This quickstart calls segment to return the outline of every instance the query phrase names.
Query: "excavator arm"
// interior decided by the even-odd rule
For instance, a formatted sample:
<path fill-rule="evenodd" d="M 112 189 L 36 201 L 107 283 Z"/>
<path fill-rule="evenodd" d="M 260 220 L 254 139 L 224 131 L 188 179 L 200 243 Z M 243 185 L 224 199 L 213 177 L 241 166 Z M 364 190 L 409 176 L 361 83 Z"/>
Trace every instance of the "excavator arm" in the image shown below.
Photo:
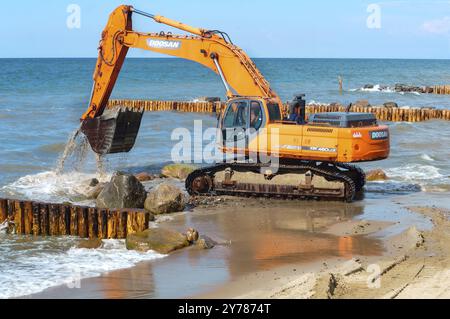
<path fill-rule="evenodd" d="M 255 96 L 273 99 L 280 103 L 279 98 L 253 62 L 241 49 L 231 43 L 224 34 L 218 31 L 213 31 L 192 27 L 176 21 L 160 16 L 151 15 L 135 9 L 130 6 L 119 6 L 111 15 L 102 36 L 99 48 L 99 54 L 94 75 L 94 84 L 88 109 L 82 116 L 81 120 L 93 119 L 102 115 L 105 109 L 127 54 L 129 48 L 137 48 L 190 60 L 198 63 L 212 70 L 220 76 L 224 84 L 228 98 L 235 95 L 246 96 Z M 170 33 L 141 33 L 132 30 L 132 13 L 140 14 L 152 19 L 157 22 L 176 28 L 189 33 L 189 35 L 174 35 Z"/>

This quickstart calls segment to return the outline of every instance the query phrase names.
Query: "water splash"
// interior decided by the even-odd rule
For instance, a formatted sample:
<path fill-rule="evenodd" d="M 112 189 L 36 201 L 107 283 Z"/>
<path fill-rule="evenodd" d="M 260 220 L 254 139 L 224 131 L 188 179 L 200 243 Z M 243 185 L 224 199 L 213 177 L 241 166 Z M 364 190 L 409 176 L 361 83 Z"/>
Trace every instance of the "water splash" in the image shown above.
<path fill-rule="evenodd" d="M 68 170 L 77 172 L 81 172 L 91 149 L 89 142 L 87 138 L 84 134 L 80 134 L 81 132 L 81 126 L 71 134 L 67 142 L 64 150 L 58 161 L 57 168 L 56 166 L 55 172 L 59 175 L 63 174 L 64 171 L 68 169 Z M 106 160 L 104 156 L 97 154 L 95 154 L 97 174 L 101 179 L 107 176 Z"/>
<path fill-rule="evenodd" d="M 106 164 L 106 160 L 104 156 L 97 154 L 95 154 L 97 167 L 97 174 L 99 175 L 100 179 L 104 179 L 108 174 L 107 173 Z"/>
<path fill-rule="evenodd" d="M 76 150 L 78 145 L 77 140 L 78 136 L 80 136 L 81 128 L 81 126 L 73 132 L 69 137 L 64 150 L 58 161 L 57 167 L 56 168 L 56 172 L 61 175 L 64 170 L 66 162 L 69 158 L 75 151 Z"/>
<path fill-rule="evenodd" d="M 2 223 L 0 223 L 0 234 L 6 234 L 8 232 L 9 224 L 9 220 L 8 222 L 7 220 Z"/>

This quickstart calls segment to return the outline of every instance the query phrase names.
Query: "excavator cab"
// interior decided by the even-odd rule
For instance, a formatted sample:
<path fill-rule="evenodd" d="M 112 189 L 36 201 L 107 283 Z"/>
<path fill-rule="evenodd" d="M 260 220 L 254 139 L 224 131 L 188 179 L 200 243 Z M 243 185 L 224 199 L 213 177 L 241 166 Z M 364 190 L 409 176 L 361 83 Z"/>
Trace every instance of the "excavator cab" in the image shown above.
<path fill-rule="evenodd" d="M 124 108 L 118 108 L 114 109 L 108 109 L 104 111 L 102 115 L 94 118 L 84 119 L 81 125 L 81 130 L 87 138 L 94 152 L 100 155 L 129 152 L 134 146 L 140 127 L 143 115 L 143 111 L 137 111 Z"/>
<path fill-rule="evenodd" d="M 252 138 L 252 135 L 257 134 L 259 130 L 265 126 L 267 122 L 267 117 L 264 106 L 264 101 L 259 98 L 249 98 L 243 97 L 241 98 L 234 98 L 229 101 L 223 114 L 218 123 L 221 134 L 220 138 L 218 142 L 220 147 L 227 149 L 236 149 L 244 151 L 248 149 L 249 143 Z"/>

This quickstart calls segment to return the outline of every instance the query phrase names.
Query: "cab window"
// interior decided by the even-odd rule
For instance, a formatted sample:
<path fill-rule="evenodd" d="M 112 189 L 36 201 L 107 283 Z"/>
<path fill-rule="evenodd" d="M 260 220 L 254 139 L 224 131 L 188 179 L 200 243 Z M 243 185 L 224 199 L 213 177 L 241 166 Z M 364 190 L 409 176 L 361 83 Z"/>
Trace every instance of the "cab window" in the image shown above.
<path fill-rule="evenodd" d="M 263 114 L 260 102 L 254 101 L 251 102 L 250 111 L 250 128 L 255 128 L 253 129 L 258 130 L 261 128 L 263 121 Z"/>
<path fill-rule="evenodd" d="M 247 127 L 248 117 L 248 103 L 245 101 L 240 101 L 238 102 L 233 102 L 228 109 L 227 113 L 225 116 L 224 121 L 223 123 L 225 128 L 229 128 L 242 127 L 246 128 Z"/>
<path fill-rule="evenodd" d="M 282 118 L 279 105 L 275 103 L 268 103 L 267 106 L 269 114 L 269 117 L 270 121 L 274 122 L 275 121 L 281 121 Z"/>

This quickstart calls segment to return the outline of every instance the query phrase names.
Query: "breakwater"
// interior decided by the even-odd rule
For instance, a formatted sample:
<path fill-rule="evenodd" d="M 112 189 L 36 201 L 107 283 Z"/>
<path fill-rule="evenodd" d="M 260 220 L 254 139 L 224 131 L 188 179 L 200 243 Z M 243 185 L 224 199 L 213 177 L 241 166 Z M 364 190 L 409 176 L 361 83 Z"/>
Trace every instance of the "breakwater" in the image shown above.
<path fill-rule="evenodd" d="M 66 204 L 54 204 L 28 201 L 24 201 L 5 199 L 0 199 L 0 223 L 8 222 L 14 233 L 22 235 L 43 236 L 77 236 L 83 238 L 116 239 L 124 239 L 129 234 L 139 232 L 148 229 L 151 216 L 151 213 L 138 209 L 112 210 L 89 207 L 77 206 Z"/>
<path fill-rule="evenodd" d="M 205 113 L 218 114 L 222 113 L 225 108 L 225 103 L 221 102 L 194 102 L 172 101 L 138 100 L 110 100 L 108 107 L 125 107 L 138 110 L 139 109 L 147 112 L 166 111 L 171 111 L 197 113 Z M 418 122 L 437 119 L 450 121 L 450 109 L 418 108 L 399 108 L 352 106 L 351 112 L 371 113 L 375 114 L 378 120 L 384 121 L 401 122 Z M 321 113 L 326 112 L 344 112 L 347 108 L 338 104 L 331 104 L 327 105 L 317 104 L 311 104 L 306 107 L 307 114 Z M 282 111 L 284 117 L 288 114 L 289 107 L 288 103 L 284 103 Z"/>

